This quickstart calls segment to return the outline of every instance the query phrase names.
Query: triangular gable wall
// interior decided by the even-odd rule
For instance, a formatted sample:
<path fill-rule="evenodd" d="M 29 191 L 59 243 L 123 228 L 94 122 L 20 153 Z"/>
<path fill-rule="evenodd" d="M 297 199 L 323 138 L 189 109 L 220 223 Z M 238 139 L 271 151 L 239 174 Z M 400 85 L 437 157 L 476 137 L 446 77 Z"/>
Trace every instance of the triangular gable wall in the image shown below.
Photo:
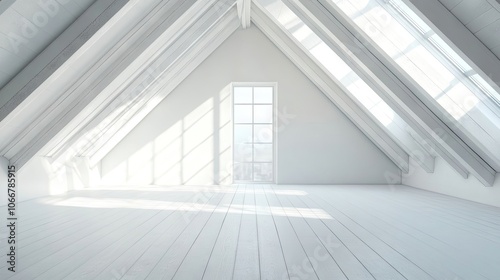
<path fill-rule="evenodd" d="M 50 120 L 46 118 L 30 126 L 6 141 L 1 154 L 20 167 L 37 154 L 51 157 L 53 160 L 63 158 L 68 147 L 78 142 L 82 137 L 97 136 L 100 142 L 77 146 L 68 157 L 78 156 L 89 157 L 93 166 L 113 148 L 145 116 L 179 83 L 203 60 L 200 55 L 210 38 L 218 38 L 218 43 L 212 46 L 213 50 L 236 29 L 237 17 L 236 2 L 231 0 L 226 1 L 198 1 L 186 12 L 177 11 L 182 1 L 173 6 L 171 14 L 178 18 L 172 25 L 171 31 L 175 34 L 190 34 L 183 45 L 186 51 L 179 53 L 172 52 L 172 63 L 164 66 L 164 70 L 153 76 L 168 75 L 175 81 L 162 97 L 155 96 L 157 101 L 141 103 L 142 97 L 123 104 L 121 114 L 113 116 L 114 112 L 106 111 L 104 105 L 95 103 L 106 99 L 103 94 L 103 88 L 95 93 L 100 94 L 101 99 L 88 95 L 84 101 L 72 100 L 74 106 L 69 103 L 62 103 L 64 110 Z M 323 69 L 310 60 L 292 40 L 286 38 L 266 15 L 256 2 L 252 2 L 252 19 L 279 47 L 326 95 L 330 99 L 402 170 L 408 171 L 408 153 L 378 124 L 352 100 L 332 93 L 342 93 L 343 89 L 336 84 Z M 416 102 L 403 95 L 385 97 L 394 105 L 394 111 L 402 112 L 406 109 L 417 110 L 403 114 L 408 122 L 416 126 L 416 135 L 410 135 L 418 142 L 422 139 L 432 138 L 434 142 L 434 149 L 464 177 L 471 171 L 484 185 L 492 185 L 494 178 L 494 171 L 467 146 L 451 132 L 450 137 L 435 134 L 436 130 L 442 129 L 449 132 L 445 125 L 434 116 L 419 110 L 425 108 L 425 104 L 412 104 Z M 94 123 L 78 119 L 78 112 L 92 112 L 92 117 L 102 121 L 111 116 L 112 120 L 96 131 L 91 131 L 100 122 Z M 212 24 L 206 24 L 205 29 L 189 30 L 186 24 L 191 19 L 193 23 L 201 18 L 204 13 L 216 21 Z M 139 82 L 152 92 L 164 90 L 155 77 L 151 82 L 146 79 Z M 154 54 L 147 51 L 154 41 L 149 41 L 138 54 L 148 61 Z M 108 77 L 108 82 L 118 89 L 128 84 L 121 80 Z M 246 10 L 240 13 L 244 25 L 248 25 L 248 6 Z M 433 162 L 419 162 L 430 173 L 433 168 Z M 123 75 L 127 69 L 122 67 L 114 70 L 117 75 Z M 139 73 L 129 73 L 128 79 L 137 79 Z M 296 0 L 286 2 L 301 3 L 307 6 L 309 2 Z M 138 116 L 128 125 L 120 125 L 128 122 Z M 205 57 L 211 52 L 205 50 Z M 383 77 L 386 73 L 377 73 Z M 119 24 L 119 19 L 112 23 Z M 43 131 L 40 138 L 38 131 Z M 326 23 L 320 19 L 318 23 Z M 113 99 L 119 99 L 120 94 Z M 393 73 L 400 73 L 394 69 Z M 292 43 L 288 48 L 287 43 Z"/>
<path fill-rule="evenodd" d="M 161 185 L 207 185 L 231 183 L 232 163 L 232 131 L 231 86 L 232 82 L 249 83 L 276 83 L 278 93 L 276 103 L 277 120 L 276 127 L 276 158 L 277 184 L 364 184 L 369 183 L 386 184 L 388 173 L 395 179 L 399 178 L 400 171 L 342 111 L 328 101 L 323 92 L 312 83 L 256 26 L 245 30 L 240 29 L 230 37 L 202 63 L 102 159 L 103 184 L 136 185 L 150 184 Z"/>

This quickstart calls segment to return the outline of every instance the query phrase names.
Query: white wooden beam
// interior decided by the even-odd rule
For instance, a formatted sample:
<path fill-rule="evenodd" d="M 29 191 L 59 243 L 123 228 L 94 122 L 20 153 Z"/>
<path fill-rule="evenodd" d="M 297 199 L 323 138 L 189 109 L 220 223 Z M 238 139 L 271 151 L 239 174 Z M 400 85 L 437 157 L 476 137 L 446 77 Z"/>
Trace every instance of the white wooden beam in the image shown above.
<path fill-rule="evenodd" d="M 240 18 L 243 29 L 248 29 L 251 25 L 251 10 L 252 0 L 237 0 L 237 7 L 239 18 Z"/>
<path fill-rule="evenodd" d="M 319 21 L 333 34 L 339 38 L 338 44 L 343 44 L 344 48 L 351 49 L 352 57 L 366 73 L 370 73 L 371 79 L 376 78 L 381 82 L 380 86 L 384 86 L 387 90 L 377 91 L 387 104 L 395 111 L 424 139 L 429 142 L 438 153 L 466 179 L 468 172 L 472 173 L 486 186 L 492 186 L 495 179 L 495 171 L 462 140 L 456 135 L 454 131 L 425 104 L 416 96 L 426 94 L 424 90 L 416 83 L 389 57 L 379 48 L 344 14 L 334 5 L 325 0 L 308 1 L 304 0 L 297 0 L 310 11 L 315 14 Z"/>
<path fill-rule="evenodd" d="M 197 32 L 192 26 L 202 17 L 208 13 L 210 17 L 216 18 L 229 9 L 234 0 L 219 1 L 215 0 L 208 1 L 197 1 L 168 28 L 132 63 L 124 70 L 120 74 L 106 90 L 102 92 L 60 132 L 40 153 L 57 158 L 70 149 L 73 150 L 73 155 L 83 153 L 86 146 L 91 145 L 110 129 L 114 129 L 119 120 L 124 114 L 128 114 L 128 110 L 137 104 L 141 103 L 142 93 L 176 58 L 174 54 L 179 55 L 189 47 L 190 34 Z M 203 27 L 204 31 L 210 24 Z"/>
<path fill-rule="evenodd" d="M 163 74 L 161 78 L 157 79 L 157 83 L 151 85 L 151 89 L 147 91 L 147 96 L 141 99 L 141 103 L 133 107 L 129 112 L 129 117 L 125 116 L 126 121 L 122 121 L 123 125 L 114 127 L 95 144 L 91 146 L 84 154 L 90 156 L 92 165 L 96 165 L 103 158 L 159 104 L 213 52 L 232 34 L 237 30 L 240 24 L 236 9 L 234 7 L 205 34 L 185 53 L 166 71 Z"/>
<path fill-rule="evenodd" d="M 488 48 L 442 4 L 438 1 L 406 0 L 401 0 L 426 22 L 444 40 L 481 76 L 498 92 L 500 92 L 500 59 Z M 487 0 L 491 5 L 500 11 L 500 5 L 497 0 Z M 491 34 L 491 36 L 498 36 L 498 34 Z"/>
<path fill-rule="evenodd" d="M 314 14 L 305 8 L 299 1 L 291 0 L 284 0 L 288 7 L 310 28 L 341 58 L 349 65 L 357 75 L 361 78 L 376 92 L 380 95 L 389 90 L 382 82 L 353 55 L 351 48 L 343 44 L 342 40 L 336 37 L 329 29 L 325 27 L 317 16 L 320 11 Z M 407 129 L 399 129 L 383 126 L 383 128 L 405 151 L 409 155 L 414 158 L 426 172 L 432 173 L 434 170 L 434 157 L 426 150 L 416 143 L 409 133 Z M 371 113 L 353 96 L 349 93 L 347 93 L 357 104 L 371 116 Z M 375 117 L 372 117 L 375 121 Z"/>
<path fill-rule="evenodd" d="M 94 2 L 86 11 L 31 62 L 8 83 L 0 90 L 0 94 L 3 100 L 9 100 L 4 104 L 0 104 L 0 123 L 24 101 L 79 49 L 130 0 L 103 0 Z M 5 0 L 0 2 L 1 7 L 10 2 Z"/>
<path fill-rule="evenodd" d="M 160 5 L 150 5 L 158 0 L 151 0 L 147 2 L 138 1 L 131 5 L 100 32 L 98 36 L 91 38 L 92 43 L 72 58 L 70 63 L 66 63 L 65 67 L 74 71 L 79 69 L 81 63 L 87 61 L 95 61 L 95 64 L 87 64 L 90 68 L 74 73 L 78 78 L 69 80 L 70 86 L 61 97 L 26 129 L 12 141 L 7 148 L 10 154 L 14 153 L 12 160 L 20 167 L 39 151 L 101 92 L 108 87 L 123 70 L 131 63 L 157 38 L 193 4 L 195 0 L 160 1 Z M 65 76 L 65 72 L 60 72 L 56 75 Z M 114 30 L 120 34 L 109 34 Z"/>
<path fill-rule="evenodd" d="M 120 141 L 150 112 L 189 74 L 221 43 L 239 26 L 236 8 L 233 8 L 234 1 L 228 0 L 225 7 L 226 11 L 222 11 L 219 6 L 209 5 L 210 9 L 204 12 L 200 13 L 200 7 L 193 6 L 193 11 L 199 13 L 201 17 L 194 17 L 188 12 L 183 18 L 190 20 L 190 24 L 181 24 L 188 29 L 171 44 L 157 44 L 164 49 L 159 52 L 160 56 L 151 57 L 152 52 L 147 51 L 149 58 L 154 63 L 148 67 L 152 71 L 145 71 L 138 77 L 129 77 L 133 82 L 131 86 L 125 87 L 118 97 L 110 102 L 103 105 L 103 109 L 70 140 L 66 145 L 58 147 L 51 155 L 56 159 L 70 157 L 77 155 L 92 156 L 92 162 L 96 163 L 103 157 Z M 96 129 L 104 120 L 108 124 L 104 127 Z M 169 39 L 171 34 L 166 33 L 163 39 Z M 198 3 L 207 3 L 205 0 Z M 220 13 L 224 13 L 222 17 Z"/>
<path fill-rule="evenodd" d="M 261 5 L 255 2 L 252 8 L 252 20 L 257 27 L 306 75 L 350 120 L 390 159 L 404 172 L 408 172 L 409 168 L 409 156 L 380 126 L 380 124 L 376 122 L 364 111 L 346 94 L 347 89 L 337 80 L 320 64 L 293 38 L 270 16 Z"/>

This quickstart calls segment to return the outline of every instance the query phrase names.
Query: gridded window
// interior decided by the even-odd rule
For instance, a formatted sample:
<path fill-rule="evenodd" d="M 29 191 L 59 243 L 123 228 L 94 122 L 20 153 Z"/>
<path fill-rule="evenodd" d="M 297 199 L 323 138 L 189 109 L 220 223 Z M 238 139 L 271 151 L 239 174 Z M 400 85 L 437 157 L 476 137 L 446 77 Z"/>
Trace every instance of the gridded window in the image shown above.
<path fill-rule="evenodd" d="M 274 176 L 274 101 L 275 88 L 272 86 L 233 86 L 233 117 L 234 129 L 233 144 L 234 150 L 233 159 L 234 163 L 233 178 L 234 182 L 274 182 Z"/>

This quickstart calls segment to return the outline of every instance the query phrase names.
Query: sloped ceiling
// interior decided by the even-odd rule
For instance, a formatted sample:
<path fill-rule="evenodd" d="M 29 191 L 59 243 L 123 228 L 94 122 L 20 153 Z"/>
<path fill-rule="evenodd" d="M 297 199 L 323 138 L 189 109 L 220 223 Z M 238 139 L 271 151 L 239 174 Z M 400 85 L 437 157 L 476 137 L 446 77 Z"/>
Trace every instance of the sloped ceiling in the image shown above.
<path fill-rule="evenodd" d="M 433 0 L 429 1 L 413 0 L 402 0 L 407 4 L 413 7 L 415 11 L 421 13 L 425 21 L 436 28 L 433 29 L 444 38 L 450 41 L 454 50 L 463 54 L 462 57 L 469 62 L 474 71 L 480 73 L 487 82 L 498 91 L 500 90 L 500 47 L 500 20 L 499 15 L 500 5 L 497 0 Z"/>
<path fill-rule="evenodd" d="M 439 0 L 448 10 L 452 12 L 455 17 L 460 20 L 463 25 L 471 32 L 490 50 L 500 59 L 500 3 L 495 0 Z"/>
<path fill-rule="evenodd" d="M 0 1 L 0 66 L 0 89 L 39 54 L 93 4 L 97 0 L 69 0 L 59 1 L 55 0 L 49 1 L 18 0 L 14 1 Z"/>
<path fill-rule="evenodd" d="M 404 171 L 408 171 L 408 158 L 415 155 L 400 145 L 405 141 L 398 136 L 391 135 L 379 125 L 347 94 L 345 89 L 308 55 L 260 6 L 261 1 L 241 0 L 116 0 L 84 1 L 89 7 L 80 17 L 74 12 L 72 17 L 62 13 L 64 6 L 56 0 L 61 16 L 59 30 L 65 30 L 58 38 L 56 32 L 40 32 L 40 43 L 28 50 L 21 66 L 12 62 L 13 67 L 4 67 L 12 78 L 8 84 L 0 88 L 0 154 L 20 167 L 36 155 L 46 156 L 58 161 L 82 156 L 90 158 L 95 164 L 110 150 L 214 50 L 239 27 L 246 27 L 253 21 L 317 86 L 360 127 L 362 131 Z M 363 56 L 378 63 L 372 67 L 387 67 L 373 54 L 359 54 L 354 59 L 366 76 L 380 75 L 370 82 L 382 84 L 389 92 L 382 97 L 416 130 L 401 137 L 416 146 L 420 145 L 419 140 L 432 138 L 434 152 L 443 157 L 464 177 L 471 173 L 487 186 L 492 186 L 496 172 L 466 144 L 451 131 L 442 120 L 431 114 L 424 104 L 410 93 L 415 89 L 400 84 L 406 80 L 371 70 L 370 66 L 363 65 Z M 1 1 L 5 11 L 0 17 L 0 21 L 4 20 L 25 1 Z M 334 32 L 327 16 L 324 20 L 311 19 L 318 26 L 326 23 L 325 32 Z M 430 150 L 426 150 L 428 160 L 422 166 L 429 172 L 433 172 L 433 160 Z M 287 1 L 304 10 L 309 1 Z M 12 57 L 0 55 L 1 65 L 10 65 Z M 9 34 L 15 27 L 10 26 L 0 31 Z M 445 135 L 437 135 L 432 131 L 445 130 Z M 389 68 L 390 73 L 398 72 Z M 69 5 L 73 1 L 63 1 Z"/>

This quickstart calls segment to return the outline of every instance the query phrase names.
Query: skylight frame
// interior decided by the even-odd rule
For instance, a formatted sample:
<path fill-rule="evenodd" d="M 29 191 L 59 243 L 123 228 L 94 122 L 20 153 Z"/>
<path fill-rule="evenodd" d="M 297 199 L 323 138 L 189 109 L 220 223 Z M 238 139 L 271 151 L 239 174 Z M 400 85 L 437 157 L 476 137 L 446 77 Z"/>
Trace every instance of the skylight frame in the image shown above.
<path fill-rule="evenodd" d="M 328 0 L 283 0 L 287 5 L 302 14 L 309 24 L 319 30 L 320 34 L 325 37 L 330 44 L 339 46 L 343 56 L 350 57 L 349 61 L 356 62 L 357 71 L 367 74 L 371 83 L 381 84 L 381 91 L 377 91 L 381 96 L 410 126 L 419 137 L 412 137 L 417 144 L 421 145 L 433 155 L 439 155 L 465 179 L 471 173 L 487 187 L 493 186 L 495 171 L 491 166 L 497 163 L 485 153 L 479 155 L 476 151 L 485 152 L 484 147 L 465 134 L 463 139 L 459 134 L 464 134 L 461 129 L 454 127 L 447 117 L 438 117 L 443 108 L 438 108 L 434 101 L 426 98 L 422 87 L 417 83 L 376 44 L 343 12 Z M 315 61 L 310 61 L 318 67 L 315 72 L 329 77 L 334 84 L 339 82 Z M 366 122 L 355 122 L 360 127 L 370 123 L 378 128 L 379 124 L 364 112 Z M 340 96 L 344 96 L 353 102 L 342 85 L 338 84 Z M 296 55 L 288 53 L 289 47 L 281 45 L 280 48 L 289 56 L 298 59 Z M 304 55 L 311 59 L 309 52 L 295 41 L 298 48 L 303 49 Z M 255 12 L 263 8 L 256 2 Z M 326 88 L 324 94 L 331 95 L 330 89 Z M 363 131 L 373 139 L 371 131 Z M 273 41 L 276 34 L 267 34 Z M 280 11 L 271 5 L 271 11 Z M 306 73 L 312 69 L 303 66 Z M 429 158 L 427 162 L 432 163 L 434 158 Z M 497 169 L 500 170 L 500 164 L 496 164 Z M 341 106 L 343 111 L 350 111 L 345 108 Z M 266 29 L 264 24 L 258 27 Z M 351 119 L 357 118 L 349 114 Z M 416 39 L 409 37 L 411 42 Z M 280 25 L 273 18 L 274 23 Z M 418 93 L 424 95 L 419 98 Z M 322 88 L 321 82 L 317 85 Z M 315 75 L 311 74 L 314 80 Z M 260 17 L 255 17 L 260 21 Z"/>
<path fill-rule="evenodd" d="M 376 56 L 381 55 L 383 61 L 389 65 L 388 70 L 409 87 L 414 93 L 416 98 L 436 116 L 443 122 L 443 129 L 451 129 L 451 138 L 461 139 L 464 148 L 471 148 L 471 154 L 490 174 L 492 170 L 500 170 L 499 143 L 500 123 L 496 120 L 500 117 L 491 111 L 485 104 L 488 99 L 485 95 L 479 99 L 473 91 L 469 90 L 464 82 L 451 71 L 456 71 L 441 63 L 434 53 L 424 46 L 431 43 L 420 44 L 421 32 L 416 38 L 404 24 L 411 25 L 405 20 L 400 23 L 399 15 L 387 10 L 387 7 L 380 4 L 381 0 L 371 2 L 369 9 L 363 7 L 362 3 L 345 1 L 338 2 L 333 0 L 316 0 L 331 16 L 340 16 L 342 21 L 347 21 L 341 25 L 347 24 L 346 28 L 353 28 L 354 32 L 348 31 L 367 48 L 366 52 Z M 474 97 L 480 106 L 476 106 L 474 110 L 468 109 L 460 99 L 460 96 L 447 95 L 446 100 L 439 102 L 438 96 L 442 93 L 447 93 L 448 82 L 443 83 L 433 76 L 429 76 L 425 69 L 432 69 L 432 63 L 439 63 L 439 67 L 446 69 L 443 78 L 449 80 L 451 87 L 457 86 L 451 82 L 455 79 L 461 88 L 452 88 L 455 94 L 463 94 L 463 98 Z M 397 45 L 398 38 L 386 33 L 386 28 L 398 28 L 407 36 L 405 45 L 411 46 L 414 42 L 420 48 L 413 56 Z M 381 15 L 371 9 L 378 7 L 390 16 L 396 25 L 389 27 L 384 26 L 383 18 L 377 19 Z M 419 51 L 424 51 L 423 55 L 428 55 L 430 60 L 423 63 L 418 62 L 415 55 Z M 394 55 L 405 57 L 403 61 L 396 61 Z M 475 171 L 484 172 L 479 168 L 474 167 Z M 382 34 L 383 38 L 377 39 L 378 34 Z M 487 174 L 488 180 L 491 181 L 491 176 Z M 369 14 L 363 14 L 367 11 L 373 11 Z M 457 107 L 456 113 L 461 115 L 453 115 Z M 374 30 L 370 30 L 372 23 Z M 480 118 L 474 117 L 476 113 Z M 428 37 L 430 32 L 425 32 Z M 356 20 L 358 16 L 363 18 Z M 416 71 L 412 72 L 414 66 Z M 366 34 L 372 31 L 375 33 Z M 441 137 L 443 141 L 448 141 Z"/>
<path fill-rule="evenodd" d="M 413 34 L 415 38 L 454 74 L 460 81 L 466 85 L 473 94 L 487 106 L 494 113 L 500 117 L 500 93 L 491 87 L 472 66 L 468 63 L 442 38 L 414 12 L 405 3 L 400 0 L 383 0 L 385 1 L 375 0 L 382 6 L 386 5 L 395 13 L 391 14 L 400 18 L 399 23 L 405 26 L 407 31 Z M 427 36 L 425 29 L 432 30 L 432 36 Z M 438 40 L 432 38 L 434 35 Z M 473 78 L 472 77 L 477 74 L 477 77 Z"/>
<path fill-rule="evenodd" d="M 393 10 L 396 10 L 391 3 L 395 1 L 399 1 L 402 5 L 406 5 L 399 0 L 389 0 L 387 1 L 375 0 L 379 5 L 388 7 L 394 11 L 390 14 L 432 55 L 461 83 L 480 101 L 475 105 L 480 112 L 473 110 L 465 112 L 464 116 L 468 117 L 477 127 L 476 129 L 465 119 L 455 120 L 449 111 L 441 105 L 437 99 L 428 94 L 429 99 L 433 100 L 438 106 L 442 108 L 441 112 L 449 118 L 455 126 L 459 124 L 459 130 L 465 130 L 465 132 L 477 138 L 475 133 L 483 133 L 491 138 L 496 143 L 500 142 L 497 137 L 500 133 L 500 123 L 496 123 L 492 120 L 500 117 L 500 107 L 497 107 L 488 97 L 485 93 L 479 92 L 480 90 L 469 78 L 465 73 L 472 71 L 475 72 L 471 67 L 465 72 L 462 71 L 460 66 L 455 64 L 449 59 L 445 53 L 441 52 L 439 48 L 435 47 L 429 39 L 433 36 L 436 36 L 442 40 L 434 31 L 432 36 L 428 36 L 420 31 L 426 27 L 420 28 L 414 26 L 415 20 L 409 20 L 399 12 Z M 406 9 L 411 12 L 410 8 L 406 6 Z M 459 56 L 456 52 L 454 56 Z M 482 130 L 482 132 L 476 130 L 478 129 Z M 448 46 L 451 51 L 452 47 Z M 419 20 L 424 24 L 423 20 Z M 467 62 L 463 61 L 464 65 Z M 413 13 L 416 18 L 417 15 Z"/>
<path fill-rule="evenodd" d="M 355 71 L 350 63 L 338 55 L 337 51 L 334 49 L 305 22 L 301 19 L 297 13 L 288 7 L 284 1 L 276 0 L 276 2 L 280 2 L 287 9 L 291 12 L 304 27 L 311 31 L 311 35 L 315 36 L 318 43 L 313 47 L 306 45 L 304 41 L 300 40 L 290 31 L 290 27 L 286 26 L 277 17 L 276 19 L 291 36 L 301 45 L 307 50 L 318 64 L 321 65 L 346 88 L 349 93 L 362 108 L 367 110 L 369 114 L 373 116 L 383 127 L 387 127 L 372 110 L 376 109 L 381 103 L 391 110 L 390 115 L 386 114 L 385 117 L 394 117 L 399 118 L 393 122 L 404 132 L 404 127 L 401 126 L 401 122 L 407 125 L 397 113 L 389 105 L 385 100 L 383 100 L 377 92 L 378 89 L 369 84 L 363 76 L 365 75 L 360 75 Z M 368 107 L 349 89 L 347 85 L 340 81 L 332 71 L 330 71 L 328 65 L 318 59 L 314 53 L 314 49 L 320 45 L 322 45 L 326 47 L 349 68 L 350 72 L 356 75 L 356 78 L 372 91 L 377 100 L 374 104 Z"/>
<path fill-rule="evenodd" d="M 348 58 L 339 55 L 340 50 L 330 44 L 328 39 L 326 39 L 322 36 L 322 32 L 318 32 L 314 25 L 309 25 L 299 14 L 303 12 L 301 9 L 297 10 L 289 6 L 290 1 L 284 0 L 272 0 L 277 7 L 282 8 L 276 14 L 270 10 L 271 8 L 264 7 L 266 11 L 281 27 L 308 55 L 321 68 L 346 92 L 351 100 L 363 111 L 394 141 L 410 155 L 415 156 L 418 163 L 428 172 L 432 172 L 434 167 L 433 158 L 428 150 L 424 148 L 413 138 L 408 130 L 415 132 L 408 124 L 381 95 L 379 91 L 384 90 L 376 83 L 367 78 L 368 74 L 362 71 L 358 71 L 357 66 Z M 314 54 L 314 49 L 320 45 L 325 47 L 349 69 L 347 76 L 340 77 L 329 69 L 329 63 L 326 63 Z M 367 106 L 352 89 L 358 81 L 362 83 L 362 87 L 357 91 L 368 88 L 377 100 L 371 106 Z M 290 29 L 301 26 L 294 31 L 301 30 L 302 27 L 308 29 L 311 33 L 303 33 L 316 37 L 316 44 L 311 47 L 310 41 L 302 40 Z M 342 80 L 352 74 L 356 75 L 357 80 L 352 84 L 345 84 Z M 288 15 L 283 13 L 283 8 L 287 9 L 293 16 L 285 23 L 281 17 Z M 270 2 L 270 0 L 260 0 L 259 2 Z M 423 155 L 424 160 L 417 157 Z M 385 108 L 382 113 L 380 106 Z M 387 119 L 391 119 L 389 123 L 386 123 Z M 304 39 L 310 37 L 304 35 Z M 386 109 L 391 110 L 388 113 Z"/>

